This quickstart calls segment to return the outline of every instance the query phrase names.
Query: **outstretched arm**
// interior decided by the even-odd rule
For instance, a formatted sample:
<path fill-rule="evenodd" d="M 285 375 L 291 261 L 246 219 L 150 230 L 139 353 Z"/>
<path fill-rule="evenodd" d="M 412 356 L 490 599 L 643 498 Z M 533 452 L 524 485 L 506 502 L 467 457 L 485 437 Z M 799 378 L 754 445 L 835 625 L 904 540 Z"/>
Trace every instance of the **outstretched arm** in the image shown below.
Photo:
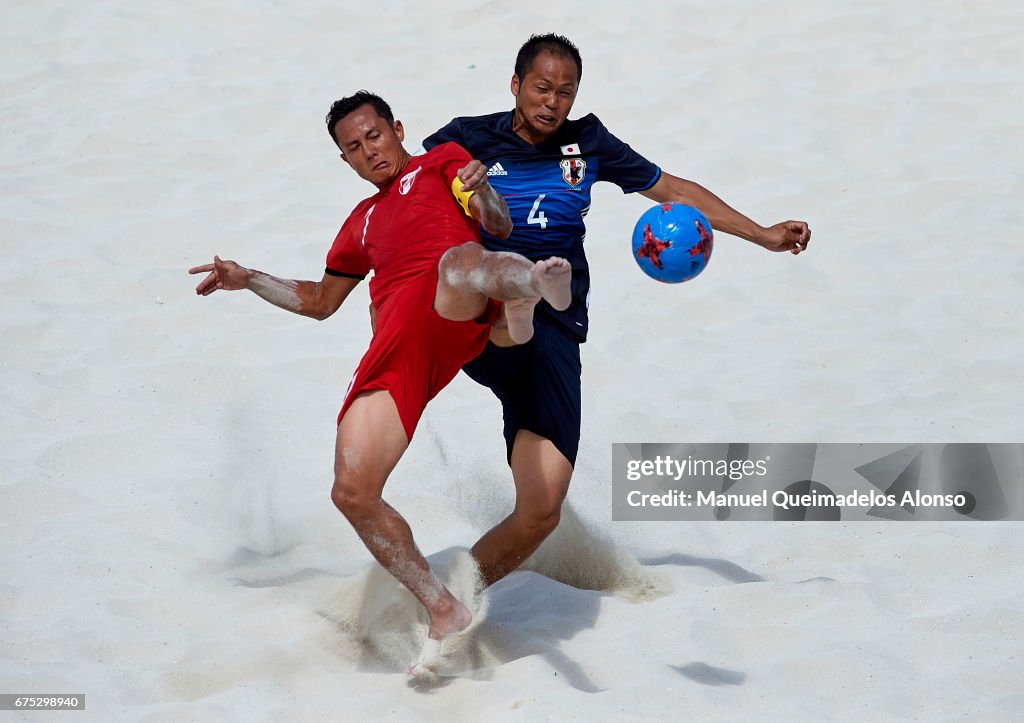
<path fill-rule="evenodd" d="M 513 226 L 505 199 L 487 181 L 486 168 L 479 160 L 473 160 L 459 171 L 458 176 L 463 184 L 463 191 L 475 193 L 469 200 L 469 208 L 471 213 L 487 233 L 499 238 L 506 238 L 511 234 Z"/>
<path fill-rule="evenodd" d="M 287 280 L 278 278 L 257 270 L 245 268 L 233 261 L 221 259 L 215 255 L 214 262 L 189 269 L 190 274 L 209 273 L 196 288 L 197 295 L 207 296 L 218 290 L 237 290 L 248 289 L 267 301 L 279 307 L 298 314 L 321 320 L 325 319 L 334 313 L 358 283 L 360 279 L 333 276 L 326 274 L 320 282 Z"/>
<path fill-rule="evenodd" d="M 715 230 L 740 237 L 772 251 L 789 251 L 794 254 L 798 254 L 807 248 L 811 235 L 808 225 L 802 221 L 786 221 L 764 228 L 729 206 L 709 190 L 696 183 L 663 172 L 657 183 L 641 194 L 659 203 L 678 202 L 693 206 L 702 212 Z"/>

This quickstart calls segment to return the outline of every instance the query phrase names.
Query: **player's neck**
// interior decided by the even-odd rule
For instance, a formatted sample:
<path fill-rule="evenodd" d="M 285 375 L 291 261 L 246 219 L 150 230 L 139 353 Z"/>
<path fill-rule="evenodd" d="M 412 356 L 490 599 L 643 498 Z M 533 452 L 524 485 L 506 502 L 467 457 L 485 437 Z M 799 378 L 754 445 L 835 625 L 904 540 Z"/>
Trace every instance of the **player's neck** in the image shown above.
<path fill-rule="evenodd" d="M 404 172 L 411 160 L 412 156 L 403 147 L 401 157 L 394 175 L 386 181 L 375 185 L 382 191 L 391 186 Z"/>
<path fill-rule="evenodd" d="M 536 134 L 526 122 L 524 117 L 517 107 L 513 113 L 511 127 L 512 131 L 525 141 L 532 145 L 537 145 L 554 135 L 554 133 L 543 135 Z"/>

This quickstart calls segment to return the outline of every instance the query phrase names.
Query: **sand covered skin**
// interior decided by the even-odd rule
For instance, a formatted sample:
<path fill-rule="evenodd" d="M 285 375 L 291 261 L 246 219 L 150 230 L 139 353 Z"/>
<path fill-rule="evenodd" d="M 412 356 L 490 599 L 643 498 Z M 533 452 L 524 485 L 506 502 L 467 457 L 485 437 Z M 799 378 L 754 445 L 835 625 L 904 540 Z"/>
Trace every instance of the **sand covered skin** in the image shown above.
<path fill-rule="evenodd" d="M 1023 10 L 1004 3 L 780 3 L 676 4 L 548 3 L 355 6 L 333 3 L 76 3 L 44 0 L 0 9 L 2 267 L 0 277 L 0 693 L 85 693 L 88 709 L 74 720 L 674 720 L 692 718 L 1013 720 L 1023 711 L 1024 545 L 1020 523 L 611 523 L 612 441 L 1021 442 L 1023 259 L 1017 235 L 1024 163 Z M 340 162 L 321 122 L 332 100 L 365 86 L 385 96 L 406 125 L 409 149 L 452 117 L 512 108 L 508 87 L 515 51 L 532 31 L 569 34 L 584 54 L 583 83 L 572 118 L 594 111 L 618 137 L 669 171 L 700 182 L 761 223 L 806 218 L 815 233 L 807 254 L 773 255 L 722 234 L 708 269 L 695 282 L 671 287 L 647 280 L 628 257 L 632 224 L 650 202 L 599 185 L 587 222 L 593 288 L 590 339 L 584 347 L 584 436 L 565 523 L 534 561 L 474 601 L 478 623 L 428 680 L 412 685 L 403 672 L 424 625 L 329 502 L 335 415 L 370 333 L 363 287 L 325 324 L 294 316 L 243 292 L 197 299 L 185 270 L 219 255 L 288 278 L 320 278 L 327 249 L 349 209 L 373 190 Z M 384 494 L 409 520 L 421 548 L 456 587 L 473 586 L 464 550 L 512 505 L 497 404 L 487 391 L 461 376 L 433 403 Z M 56 714 L 4 712 L 0 719 L 48 720 Z"/>

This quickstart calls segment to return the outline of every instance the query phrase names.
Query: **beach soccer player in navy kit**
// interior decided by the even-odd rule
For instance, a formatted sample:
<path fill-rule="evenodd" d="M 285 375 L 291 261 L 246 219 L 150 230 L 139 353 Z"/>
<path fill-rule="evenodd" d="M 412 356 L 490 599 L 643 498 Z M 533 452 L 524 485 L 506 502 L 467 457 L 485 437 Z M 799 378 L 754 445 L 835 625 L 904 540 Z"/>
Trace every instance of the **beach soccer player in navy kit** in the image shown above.
<path fill-rule="evenodd" d="M 514 226 L 507 239 L 483 232 L 483 244 L 491 250 L 516 252 L 532 260 L 554 255 L 568 259 L 572 266 L 572 305 L 562 312 L 541 301 L 536 309 L 533 340 L 514 346 L 505 331 L 496 328 L 482 354 L 463 368 L 469 376 L 492 389 L 503 405 L 505 440 L 516 491 L 515 508 L 511 514 L 482 537 L 471 549 L 485 581 L 491 584 L 513 570 L 531 554 L 557 525 L 576 459 L 581 423 L 580 348 L 587 335 L 587 304 L 590 282 L 584 247 L 584 219 L 591 203 L 591 189 L 598 180 L 614 183 L 627 193 L 637 192 L 657 202 L 680 202 L 700 209 L 715 230 L 737 236 L 773 251 L 803 252 L 810 239 L 810 229 L 803 221 L 787 221 L 763 228 L 696 183 L 666 173 L 611 134 L 594 114 L 567 121 L 583 74 L 579 49 L 559 35 L 532 36 L 519 50 L 511 83 L 515 109 L 483 116 L 457 118 L 423 141 L 426 150 L 454 141 L 487 166 L 488 181 L 506 200 Z"/>
<path fill-rule="evenodd" d="M 570 265 L 563 259 L 530 260 L 515 254 L 488 252 L 478 243 L 480 227 L 499 239 L 512 230 L 506 203 L 487 183 L 486 168 L 455 143 L 441 144 L 427 154 L 413 157 L 403 149 L 404 129 L 381 97 L 362 91 L 333 104 L 326 125 L 344 160 L 359 176 L 377 186 L 377 193 L 358 204 L 343 225 L 328 254 L 326 272 L 320 282 L 285 280 L 215 257 L 214 262 L 190 269 L 190 274 L 208 273 L 195 290 L 204 297 L 218 290 L 249 289 L 268 302 L 298 314 L 323 319 L 334 313 L 361 279 L 374 270 L 369 292 L 377 314 L 374 336 L 353 377 L 339 413 L 332 498 L 376 560 L 408 588 L 429 613 L 429 638 L 437 641 L 468 626 L 472 612 L 439 581 L 416 546 L 407 522 L 381 496 L 386 479 L 408 446 L 425 405 L 483 348 L 503 302 L 506 332 L 519 341 L 531 338 L 533 307 L 539 299 L 564 309 L 570 304 Z"/>

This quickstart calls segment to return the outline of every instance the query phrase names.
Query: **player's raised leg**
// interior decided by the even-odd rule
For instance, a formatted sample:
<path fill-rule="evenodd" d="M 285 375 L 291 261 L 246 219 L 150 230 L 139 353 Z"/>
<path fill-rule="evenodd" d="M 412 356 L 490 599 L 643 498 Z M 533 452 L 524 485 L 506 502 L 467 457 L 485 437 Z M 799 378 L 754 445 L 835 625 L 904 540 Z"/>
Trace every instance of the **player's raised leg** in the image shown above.
<path fill-rule="evenodd" d="M 564 259 L 555 257 L 534 263 L 519 254 L 507 252 L 489 252 L 476 242 L 469 242 L 448 250 L 439 262 L 439 279 L 434 308 L 444 318 L 461 321 L 477 318 L 484 312 L 487 297 L 504 302 L 524 300 L 512 305 L 506 313 L 510 335 L 515 342 L 522 343 L 529 340 L 533 333 L 532 319 L 533 309 L 537 299 L 543 298 L 556 309 L 565 310 L 571 302 L 571 265 Z"/>
<path fill-rule="evenodd" d="M 372 390 L 361 394 L 351 403 L 339 425 L 336 445 L 335 474 L 331 499 L 348 520 L 375 559 L 407 588 L 426 609 L 429 617 L 429 638 L 439 640 L 468 626 L 472 618 L 470 611 L 440 582 L 415 544 L 410 527 L 398 512 L 380 497 L 388 476 L 408 446 L 408 440 L 393 398 L 387 390 Z"/>
<path fill-rule="evenodd" d="M 563 310 L 571 304 L 571 267 L 567 260 L 557 257 L 551 258 L 535 262 L 531 271 L 531 286 L 539 291 L 541 296 L 529 296 L 504 302 L 504 312 L 509 335 L 515 343 L 525 343 L 533 336 L 533 312 L 539 298 L 543 298 L 556 309 Z"/>

